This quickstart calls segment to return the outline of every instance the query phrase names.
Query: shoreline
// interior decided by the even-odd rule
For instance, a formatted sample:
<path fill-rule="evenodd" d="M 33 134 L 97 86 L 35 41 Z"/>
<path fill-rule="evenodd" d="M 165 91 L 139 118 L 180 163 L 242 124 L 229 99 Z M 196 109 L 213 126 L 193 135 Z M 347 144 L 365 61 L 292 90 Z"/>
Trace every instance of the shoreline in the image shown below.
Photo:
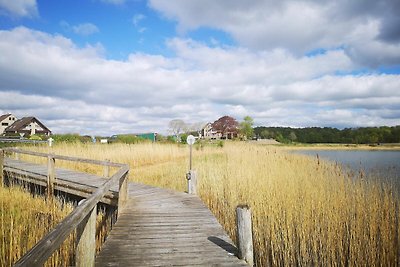
<path fill-rule="evenodd" d="M 368 151 L 366 150 L 377 151 L 400 151 L 400 144 L 395 143 L 397 144 L 382 144 L 378 145 L 356 144 L 296 144 L 292 145 L 288 144 L 288 145 L 285 144 L 275 145 L 289 150 L 361 150 Z"/>
<path fill-rule="evenodd" d="M 321 144 L 323 143 L 315 144 L 305 144 L 301 143 L 291 144 L 284 144 L 276 142 L 277 143 L 269 143 L 261 141 L 252 141 L 256 144 L 263 145 L 267 145 L 275 147 L 278 147 L 289 150 L 328 150 L 383 150 L 400 151 L 400 143 L 386 144 L 378 144 L 380 145 L 375 144 L 371 145 L 365 144 Z"/>

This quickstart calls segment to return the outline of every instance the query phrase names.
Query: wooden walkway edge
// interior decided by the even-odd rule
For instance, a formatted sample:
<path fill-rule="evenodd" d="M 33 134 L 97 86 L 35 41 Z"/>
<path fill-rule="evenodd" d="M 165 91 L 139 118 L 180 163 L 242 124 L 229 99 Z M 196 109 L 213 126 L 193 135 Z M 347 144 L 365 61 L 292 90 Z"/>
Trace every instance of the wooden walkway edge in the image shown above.
<path fill-rule="evenodd" d="M 125 206 L 118 211 L 118 218 L 100 252 L 95 258 L 95 266 L 248 266 L 245 262 L 237 258 L 237 250 L 233 243 L 211 212 L 197 196 L 137 183 L 128 182 L 128 198 Z M 107 181 L 107 179 L 89 174 L 57 168 L 55 189 L 84 197 L 88 196 Z M 4 165 L 4 171 L 9 176 L 24 180 L 31 183 L 46 185 L 47 167 L 41 165 L 5 158 Z M 103 203 L 114 205 L 118 204 L 118 186 L 114 186 L 102 199 Z"/>

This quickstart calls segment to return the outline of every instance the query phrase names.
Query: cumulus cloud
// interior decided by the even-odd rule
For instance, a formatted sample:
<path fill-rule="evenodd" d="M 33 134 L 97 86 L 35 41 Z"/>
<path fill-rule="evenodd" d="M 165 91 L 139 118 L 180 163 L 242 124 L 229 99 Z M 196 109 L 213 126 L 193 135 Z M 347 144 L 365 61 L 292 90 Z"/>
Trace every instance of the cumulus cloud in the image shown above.
<path fill-rule="evenodd" d="M 90 132 L 107 135 L 117 133 L 147 131 L 166 132 L 169 119 L 181 118 L 188 122 L 213 121 L 223 115 L 230 115 L 240 119 L 247 115 L 254 117 L 257 125 L 312 126 L 338 126 L 397 125 L 400 106 L 400 76 L 372 73 L 357 76 L 336 74 L 350 72 L 357 67 L 351 59 L 346 49 L 333 49 L 314 56 L 295 56 L 284 49 L 254 51 L 241 47 L 210 47 L 192 40 L 176 38 L 168 41 L 168 47 L 175 52 L 175 58 L 134 52 L 125 61 L 110 60 L 103 57 L 99 48 L 89 46 L 81 48 L 65 37 L 21 27 L 0 32 L 0 113 L 11 112 L 19 116 L 34 115 L 44 120 L 56 132 Z"/>
<path fill-rule="evenodd" d="M 320 48 L 333 49 L 331 48 L 345 47 L 349 51 L 348 55 L 357 63 L 369 67 L 376 67 L 376 64 L 399 64 L 400 46 L 400 20 L 398 15 L 400 11 L 400 5 L 398 0 L 366 1 L 350 1 L 342 0 L 334 1 L 300 0 L 268 1 L 260 0 L 256 1 L 224 0 L 219 1 L 207 0 L 197 0 L 193 1 L 177 0 L 166 1 L 158 0 L 150 0 L 150 6 L 163 14 L 168 18 L 178 21 L 178 31 L 183 32 L 196 29 L 205 26 L 219 29 L 227 32 L 242 45 L 251 49 L 268 50 L 279 48 L 285 49 L 296 55 L 301 56 L 310 51 Z M 378 61 L 372 59 L 372 55 L 376 54 L 377 49 L 390 52 L 382 54 Z"/>
<path fill-rule="evenodd" d="M 5 14 L 18 17 L 34 17 L 38 15 L 37 5 L 36 0 L 0 0 L 0 14 Z"/>

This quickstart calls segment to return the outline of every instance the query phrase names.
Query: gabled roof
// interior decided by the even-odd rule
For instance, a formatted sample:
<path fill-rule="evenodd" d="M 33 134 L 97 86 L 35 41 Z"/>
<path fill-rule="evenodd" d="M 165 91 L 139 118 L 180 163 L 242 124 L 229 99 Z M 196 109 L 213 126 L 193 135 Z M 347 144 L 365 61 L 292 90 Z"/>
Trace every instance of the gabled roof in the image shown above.
<path fill-rule="evenodd" d="M 34 117 L 25 117 L 16 121 L 11 125 L 4 130 L 7 131 L 18 131 L 23 129 L 33 121 L 34 121 L 41 126 L 40 127 L 46 131 L 51 132 L 47 127 L 42 124 L 39 120 Z"/>
<path fill-rule="evenodd" d="M 13 114 L 5 114 L 0 116 L 0 121 L 2 121 L 8 117 L 12 115 Z"/>

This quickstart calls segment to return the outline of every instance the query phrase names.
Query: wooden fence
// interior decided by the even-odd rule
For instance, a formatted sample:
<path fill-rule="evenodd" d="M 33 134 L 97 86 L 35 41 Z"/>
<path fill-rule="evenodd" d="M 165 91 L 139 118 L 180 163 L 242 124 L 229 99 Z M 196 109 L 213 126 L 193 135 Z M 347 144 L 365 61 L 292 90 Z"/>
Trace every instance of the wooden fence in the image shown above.
<path fill-rule="evenodd" d="M 119 184 L 118 197 L 118 208 L 121 209 L 125 204 L 128 196 L 127 189 L 127 185 L 129 166 L 124 164 L 113 163 L 109 161 L 103 161 L 41 153 L 12 148 L 6 148 L 0 151 L 0 176 L 2 184 L 4 183 L 3 178 L 4 151 L 15 153 L 47 158 L 48 173 L 47 178 L 47 195 L 52 195 L 54 190 L 55 174 L 55 166 L 56 160 L 62 160 L 100 165 L 104 166 L 104 173 L 108 175 L 110 166 L 119 168 L 117 172 L 111 176 L 109 180 L 100 187 L 89 197 L 80 203 L 72 212 L 20 259 L 16 262 L 15 266 L 42 266 L 47 260 L 61 245 L 74 230 L 77 230 L 77 245 L 75 259 L 76 257 L 76 266 L 93 266 L 95 258 L 95 230 L 97 205 L 99 202 L 110 189 L 113 185 Z"/>

